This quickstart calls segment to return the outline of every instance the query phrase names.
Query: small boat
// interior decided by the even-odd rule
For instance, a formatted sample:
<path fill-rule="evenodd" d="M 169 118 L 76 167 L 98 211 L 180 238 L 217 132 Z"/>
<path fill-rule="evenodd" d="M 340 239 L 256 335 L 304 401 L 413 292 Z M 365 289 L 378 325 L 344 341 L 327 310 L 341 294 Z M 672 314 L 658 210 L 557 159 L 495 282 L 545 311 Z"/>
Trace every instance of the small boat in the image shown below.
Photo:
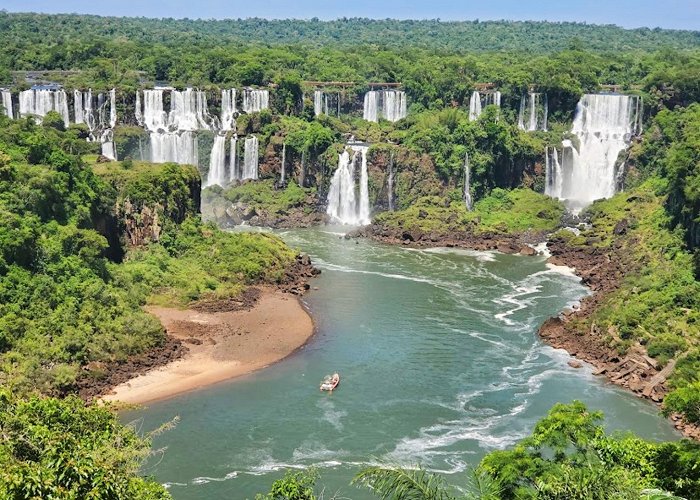
<path fill-rule="evenodd" d="M 320 388 L 321 391 L 333 391 L 338 385 L 340 381 L 340 377 L 338 373 L 334 373 L 333 375 L 327 375 L 321 383 Z"/>

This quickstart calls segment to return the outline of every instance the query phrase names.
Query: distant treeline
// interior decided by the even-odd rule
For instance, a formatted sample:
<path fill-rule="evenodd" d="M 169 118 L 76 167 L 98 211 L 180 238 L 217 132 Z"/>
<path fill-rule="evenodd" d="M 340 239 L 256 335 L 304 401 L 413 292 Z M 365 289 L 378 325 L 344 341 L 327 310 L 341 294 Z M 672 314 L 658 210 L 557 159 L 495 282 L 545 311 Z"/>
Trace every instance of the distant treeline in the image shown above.
<path fill-rule="evenodd" d="M 214 20 L 123 18 L 78 15 L 2 14 L 0 18 L 0 32 L 6 38 L 20 37 L 32 44 L 66 40 L 89 33 L 94 36 L 109 38 L 124 37 L 146 43 L 171 45 L 248 43 L 256 42 L 268 45 L 283 44 L 301 44 L 314 47 L 372 45 L 380 47 L 399 48 L 408 46 L 459 53 L 515 50 L 533 53 L 547 53 L 568 48 L 573 43 L 598 52 L 649 50 L 665 47 L 676 50 L 700 47 L 700 33 L 692 31 L 641 28 L 627 29 L 612 25 L 593 25 L 584 23 L 516 21 L 473 21 L 407 20 L 352 18 L 324 21 L 315 18 L 308 20 L 268 20 L 259 18 Z"/>
<path fill-rule="evenodd" d="M 700 32 L 640 29 L 636 30 L 573 23 L 503 22 L 376 21 L 364 19 L 345 19 L 332 22 L 247 20 L 207 21 L 0 13 L 0 84 L 27 86 L 22 76 L 11 71 L 64 71 L 50 78 L 73 88 L 107 89 L 115 87 L 127 90 L 163 82 L 178 86 L 255 86 L 278 85 L 276 94 L 283 96 L 285 109 L 301 109 L 299 85 L 302 81 L 355 82 L 353 89 L 344 89 L 358 96 L 367 89 L 367 82 L 402 82 L 414 111 L 466 105 L 477 83 L 492 82 L 504 95 L 506 107 L 517 107 L 522 93 L 532 86 L 548 95 L 551 109 L 571 111 L 582 93 L 595 91 L 606 83 L 644 94 L 647 110 L 685 106 L 700 99 Z"/>

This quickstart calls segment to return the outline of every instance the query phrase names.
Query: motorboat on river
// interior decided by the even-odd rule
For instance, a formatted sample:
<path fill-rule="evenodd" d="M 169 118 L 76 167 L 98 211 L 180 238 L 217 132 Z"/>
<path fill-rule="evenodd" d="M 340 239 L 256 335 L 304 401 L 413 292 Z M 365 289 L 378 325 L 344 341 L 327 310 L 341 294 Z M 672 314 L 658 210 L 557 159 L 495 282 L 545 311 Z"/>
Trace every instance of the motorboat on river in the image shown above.
<path fill-rule="evenodd" d="M 337 387 L 340 381 L 340 377 L 338 373 L 334 373 L 333 375 L 327 375 L 321 383 L 320 388 L 321 391 L 327 391 L 331 392 Z"/>

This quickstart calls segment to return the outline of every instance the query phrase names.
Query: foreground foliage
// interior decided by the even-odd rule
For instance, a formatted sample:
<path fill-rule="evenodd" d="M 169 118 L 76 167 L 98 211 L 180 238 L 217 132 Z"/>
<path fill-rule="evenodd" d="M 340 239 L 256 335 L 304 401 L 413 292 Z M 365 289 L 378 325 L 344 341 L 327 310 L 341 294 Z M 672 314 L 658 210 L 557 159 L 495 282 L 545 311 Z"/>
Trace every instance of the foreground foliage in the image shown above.
<path fill-rule="evenodd" d="M 461 493 L 446 485 L 440 477 L 421 470 L 407 470 L 376 467 L 365 469 L 356 476 L 354 482 L 370 488 L 380 499 L 414 499 L 439 500 L 460 498 L 497 500 L 526 499 L 573 500 L 642 499 L 675 498 L 667 491 L 684 498 L 697 498 L 700 493 L 700 445 L 688 441 L 659 443 L 647 442 L 631 434 L 606 434 L 602 422 L 602 413 L 589 411 L 582 403 L 575 401 L 570 404 L 556 404 L 548 415 L 537 423 L 531 435 L 520 442 L 511 450 L 490 452 L 482 461 L 467 489 L 467 493 Z"/>
<path fill-rule="evenodd" d="M 150 440 L 139 437 L 134 430 L 120 424 L 116 415 L 111 409 L 86 405 L 74 396 L 63 399 L 32 397 L 28 399 L 19 399 L 6 390 L 0 390 L 0 497 L 19 499 L 40 498 L 73 499 L 167 499 L 171 497 L 160 484 L 137 476 L 139 468 L 150 451 Z"/>

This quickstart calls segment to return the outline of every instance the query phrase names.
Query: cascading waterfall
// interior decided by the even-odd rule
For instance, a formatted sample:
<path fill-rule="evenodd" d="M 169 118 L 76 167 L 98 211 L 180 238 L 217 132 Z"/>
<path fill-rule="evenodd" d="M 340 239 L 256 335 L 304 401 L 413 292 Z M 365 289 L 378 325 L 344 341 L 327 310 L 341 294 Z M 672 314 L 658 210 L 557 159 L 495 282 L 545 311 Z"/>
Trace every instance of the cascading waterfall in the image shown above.
<path fill-rule="evenodd" d="M 116 89 L 113 88 L 109 93 L 110 97 L 110 114 L 109 125 L 112 130 L 115 127 L 117 122 L 116 101 Z"/>
<path fill-rule="evenodd" d="M 468 153 L 465 153 L 464 174 L 464 190 L 463 195 L 465 203 L 467 210 L 472 211 L 472 199 L 470 189 L 470 168 L 469 157 Z"/>
<path fill-rule="evenodd" d="M 486 105 L 494 105 L 500 108 L 501 104 L 501 95 L 502 95 L 500 91 L 495 91 L 491 93 L 486 95 Z"/>
<path fill-rule="evenodd" d="M 230 142 L 229 182 L 232 182 L 241 178 L 238 165 L 238 151 L 237 149 L 238 139 L 237 135 L 234 134 Z"/>
<path fill-rule="evenodd" d="M 225 153 L 226 135 L 217 134 L 214 138 L 214 141 L 210 157 L 210 163 L 209 170 L 205 186 L 219 185 L 223 187 L 226 183 L 225 172 L 225 161 L 226 157 Z"/>
<path fill-rule="evenodd" d="M 114 142 L 113 129 L 105 129 L 102 134 L 100 139 L 101 141 L 101 152 L 103 156 L 113 161 L 117 159 L 115 147 Z"/>
<path fill-rule="evenodd" d="M 158 163 L 172 162 L 180 164 L 188 164 L 196 166 L 199 164 L 198 153 L 198 143 L 197 138 L 194 132 L 185 131 L 180 133 L 164 133 L 152 132 L 150 135 L 151 157 L 151 162 Z"/>
<path fill-rule="evenodd" d="M 2 97 L 2 104 L 4 113 L 8 118 L 13 119 L 14 117 L 14 113 L 12 103 L 12 96 L 10 90 L 0 90 L 0 93 Z"/>
<path fill-rule="evenodd" d="M 159 89 L 143 90 L 143 113 L 142 118 L 145 128 L 151 132 L 166 131 L 167 129 L 168 118 L 163 108 L 163 90 Z"/>
<path fill-rule="evenodd" d="M 370 91 L 365 94 L 364 100 L 363 111 L 363 118 L 368 121 L 374 122 L 378 122 L 378 91 Z"/>
<path fill-rule="evenodd" d="M 173 162 L 198 166 L 198 143 L 196 133 L 200 125 L 209 126 L 205 119 L 208 114 L 206 110 L 206 98 L 191 89 L 181 92 L 171 90 L 171 110 L 169 114 L 163 110 L 163 89 L 143 90 L 143 120 L 145 128 L 150 132 L 151 161 L 155 163 Z"/>
<path fill-rule="evenodd" d="M 480 92 L 474 91 L 470 97 L 469 112 L 469 120 L 473 121 L 477 120 L 482 111 L 481 100 Z"/>
<path fill-rule="evenodd" d="M 546 181 L 545 184 L 545 194 L 552 197 L 558 197 L 562 191 L 562 187 L 563 177 L 557 149 L 548 147 L 545 151 Z"/>
<path fill-rule="evenodd" d="M 521 99 L 518 121 L 518 126 L 521 130 L 532 131 L 540 130 L 547 131 L 548 109 L 547 95 L 545 94 L 530 92 L 527 96 L 523 95 Z"/>
<path fill-rule="evenodd" d="M 212 130 L 211 117 L 208 112 L 206 94 L 204 91 L 188 88 L 182 91 L 172 90 L 170 94 L 171 100 L 171 109 L 168 118 L 169 127 L 179 130 L 193 131 L 200 130 Z"/>
<path fill-rule="evenodd" d="M 262 90 L 246 88 L 243 92 L 243 111 L 246 113 L 252 113 L 261 111 L 269 108 L 269 90 Z"/>
<path fill-rule="evenodd" d="M 135 105 L 135 120 L 139 126 L 144 126 L 143 111 L 143 106 L 141 100 L 141 92 L 137 90 L 136 94 Z"/>
<path fill-rule="evenodd" d="M 405 117 L 407 108 L 406 96 L 404 91 L 390 90 L 385 90 L 383 93 L 383 115 L 388 121 L 395 122 Z"/>
<path fill-rule="evenodd" d="M 314 113 L 316 117 L 322 114 L 328 114 L 328 104 L 327 97 L 323 91 L 319 90 L 314 90 Z"/>
<path fill-rule="evenodd" d="M 67 96 L 64 90 L 54 89 L 46 89 L 38 88 L 22 91 L 19 95 L 19 111 L 21 118 L 32 115 L 36 117 L 38 122 L 50 111 L 55 111 L 59 113 L 63 119 L 65 128 L 70 125 Z"/>
<path fill-rule="evenodd" d="M 351 148 L 353 152 L 352 158 L 346 149 L 341 155 L 340 153 L 338 167 L 332 179 L 327 199 L 328 203 L 327 212 L 331 219 L 342 224 L 355 225 L 365 225 L 370 223 L 370 216 L 367 159 L 367 146 L 353 146 Z M 356 193 L 357 189 L 355 177 L 356 173 L 355 165 L 359 153 L 361 160 L 359 195 L 359 201 Z"/>
<path fill-rule="evenodd" d="M 546 185 L 550 196 L 563 199 L 572 210 L 579 210 L 595 200 L 612 196 L 615 192 L 622 165 L 616 165 L 619 154 L 627 148 L 633 136 L 641 132 L 641 99 L 637 96 L 610 94 L 584 94 L 578 104 L 571 132 L 578 138 L 578 148 L 569 140 L 563 140 L 561 159 L 555 151 L 548 157 L 548 163 Z"/>
<path fill-rule="evenodd" d="M 360 189 L 360 200 L 358 214 L 359 224 L 368 224 L 370 221 L 369 194 L 368 183 L 367 153 L 368 147 L 362 147 L 358 150 L 361 155 Z"/>
<path fill-rule="evenodd" d="M 88 105 L 91 109 L 91 91 L 90 89 L 86 92 L 82 92 L 78 90 L 74 90 L 74 119 L 76 124 L 81 124 L 85 123 L 85 109 Z M 86 95 L 90 95 L 90 97 L 86 99 Z"/>
<path fill-rule="evenodd" d="M 85 124 L 88 129 L 88 136 L 87 140 L 91 142 L 99 140 L 101 144 L 102 155 L 111 160 L 116 160 L 116 155 L 113 130 L 117 123 L 116 100 L 116 89 L 109 90 L 109 100 L 106 99 L 105 94 L 98 93 L 96 107 L 94 106 L 92 89 L 85 91 L 73 90 L 74 101 L 73 105 L 74 111 L 75 124 Z M 109 105 L 109 118 L 106 110 Z"/>
<path fill-rule="evenodd" d="M 484 107 L 490 105 L 494 105 L 500 108 L 501 106 L 501 97 L 502 95 L 500 91 L 485 92 L 483 95 L 477 91 L 474 91 L 470 97 L 469 110 L 469 120 L 474 121 L 478 119 L 482 112 Z"/>
<path fill-rule="evenodd" d="M 236 89 L 222 89 L 221 104 L 221 129 L 225 131 L 236 129 L 236 116 L 237 112 L 236 103 L 236 97 L 237 93 Z"/>
<path fill-rule="evenodd" d="M 241 175 L 241 179 L 251 179 L 255 180 L 258 179 L 258 139 L 256 136 L 246 137 L 244 144 L 244 161 L 243 170 Z"/>
<path fill-rule="evenodd" d="M 286 181 L 286 147 L 286 143 L 283 143 L 282 154 L 280 170 L 280 185 L 284 185 Z"/>
<path fill-rule="evenodd" d="M 383 118 L 389 121 L 395 122 L 407 116 L 407 103 L 405 91 L 395 90 L 390 90 L 376 91 L 372 90 L 367 92 L 364 97 L 363 118 L 368 121 L 377 122 L 379 118 Z"/>

